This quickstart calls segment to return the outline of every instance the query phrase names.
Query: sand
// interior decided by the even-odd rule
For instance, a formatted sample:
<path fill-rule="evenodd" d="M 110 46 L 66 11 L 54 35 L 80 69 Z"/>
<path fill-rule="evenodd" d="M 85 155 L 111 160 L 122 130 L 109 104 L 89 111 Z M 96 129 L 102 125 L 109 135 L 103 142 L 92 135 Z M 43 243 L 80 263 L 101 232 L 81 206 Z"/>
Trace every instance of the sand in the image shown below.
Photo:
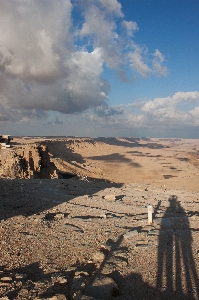
<path fill-rule="evenodd" d="M 21 149 L 37 149 L 38 144 L 48 148 L 48 158 L 40 169 L 35 169 L 38 164 L 37 153 L 32 156 L 33 164 L 29 164 L 21 179 L 15 178 L 5 178 L 5 170 L 0 182 L 0 231 L 1 237 L 0 262 L 0 296 L 6 299 L 116 299 L 162 299 L 198 299 L 199 293 L 199 264 L 198 260 L 199 250 L 199 224 L 198 220 L 199 210 L 199 140 L 163 139 L 65 138 L 39 138 L 35 139 L 15 138 L 12 149 L 1 150 L 2 157 L 9 156 L 9 151 L 16 153 Z M 153 224 L 148 224 L 148 204 L 153 205 Z M 63 179 L 68 174 L 77 175 L 70 179 Z M 117 287 L 113 288 L 109 280 L 113 280 Z M 110 285 L 110 291 L 105 289 Z M 28 175 L 29 179 L 22 178 Z"/>

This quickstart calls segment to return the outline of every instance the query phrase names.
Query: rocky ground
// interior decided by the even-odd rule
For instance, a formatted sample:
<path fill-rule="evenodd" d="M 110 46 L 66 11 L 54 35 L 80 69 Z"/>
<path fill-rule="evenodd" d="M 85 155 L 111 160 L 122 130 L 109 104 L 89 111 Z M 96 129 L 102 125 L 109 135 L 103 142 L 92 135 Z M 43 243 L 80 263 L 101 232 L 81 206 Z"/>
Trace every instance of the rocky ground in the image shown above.
<path fill-rule="evenodd" d="M 81 139 L 22 141 L 18 139 L 12 149 L 1 150 L 1 162 L 3 167 L 10 159 L 12 170 L 8 175 L 5 171 L 7 167 L 2 168 L 0 184 L 0 233 L 1 237 L 0 250 L 0 299 L 70 299 L 95 300 L 115 299 L 122 300 L 129 299 L 199 299 L 199 233 L 199 229 L 198 158 L 199 146 L 197 140 L 189 142 L 180 140 L 174 141 L 107 140 Z M 153 224 L 148 224 L 148 204 L 153 206 Z M 14 163 L 18 158 L 20 148 L 21 158 L 25 164 Z M 16 165 L 20 172 L 16 172 Z M 79 175 L 68 179 L 73 175 Z"/>

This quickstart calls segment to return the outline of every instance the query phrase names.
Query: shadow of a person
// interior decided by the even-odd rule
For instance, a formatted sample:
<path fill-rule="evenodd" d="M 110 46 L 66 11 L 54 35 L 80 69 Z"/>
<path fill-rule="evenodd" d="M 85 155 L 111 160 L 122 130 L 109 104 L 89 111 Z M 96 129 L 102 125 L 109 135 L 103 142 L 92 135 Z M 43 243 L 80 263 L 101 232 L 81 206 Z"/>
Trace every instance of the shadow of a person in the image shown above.
<path fill-rule="evenodd" d="M 184 210 L 177 199 L 177 196 L 174 195 L 169 198 L 170 206 L 166 210 L 162 219 L 159 237 L 158 252 L 158 262 L 157 283 L 157 287 L 159 290 L 168 291 L 169 293 L 174 292 L 180 295 L 184 292 L 190 299 L 194 299 L 199 296 L 199 282 L 197 273 L 192 252 L 192 237 L 189 225 L 189 221 Z"/>

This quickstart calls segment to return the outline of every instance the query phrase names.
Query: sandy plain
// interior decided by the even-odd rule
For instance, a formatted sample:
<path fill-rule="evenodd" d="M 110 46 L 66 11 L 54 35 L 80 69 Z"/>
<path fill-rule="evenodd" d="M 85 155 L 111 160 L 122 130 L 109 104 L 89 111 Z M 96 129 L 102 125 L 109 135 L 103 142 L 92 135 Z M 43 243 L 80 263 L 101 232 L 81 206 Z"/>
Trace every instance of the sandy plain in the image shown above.
<path fill-rule="evenodd" d="M 0 232 L 1 236 L 0 253 L 0 298 L 5 299 L 112 299 L 199 299 L 199 293 L 199 220 L 199 140 L 166 139 L 108 138 L 14 138 L 12 149 L 1 150 L 1 155 L 5 157 L 11 151 L 32 146 L 43 145 L 48 148 L 48 164 L 42 165 L 46 172 L 32 172 L 30 179 L 6 178 L 5 173 L 0 180 Z M 153 205 L 153 224 L 148 224 L 148 204 Z M 76 176 L 66 179 L 69 174 Z"/>

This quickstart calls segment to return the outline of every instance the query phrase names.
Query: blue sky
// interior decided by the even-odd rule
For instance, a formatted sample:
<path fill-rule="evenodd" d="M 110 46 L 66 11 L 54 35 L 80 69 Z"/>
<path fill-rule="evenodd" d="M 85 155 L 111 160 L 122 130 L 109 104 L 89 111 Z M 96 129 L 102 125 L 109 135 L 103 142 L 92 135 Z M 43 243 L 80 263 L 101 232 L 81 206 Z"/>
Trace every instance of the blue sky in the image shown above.
<path fill-rule="evenodd" d="M 117 92 L 112 91 L 113 98 L 119 101 L 130 101 L 135 98 L 150 98 L 171 96 L 178 91 L 193 91 L 198 90 L 199 82 L 199 77 L 198 73 L 199 67 L 199 1 L 166 1 L 155 1 L 157 0 L 148 1 L 144 0 L 138 1 L 120 1 L 122 5 L 123 11 L 128 20 L 135 20 L 139 26 L 139 30 L 135 35 L 135 41 L 139 44 L 145 44 L 151 53 L 157 47 L 165 57 L 168 75 L 163 78 L 151 77 L 147 80 L 143 79 L 138 81 L 131 85 L 125 85 L 124 87 L 115 89 Z M 123 93 L 125 93 L 125 97 L 122 97 Z"/>
<path fill-rule="evenodd" d="M 135 136 L 199 138 L 199 2 L 195 0 L 149 0 L 60 0 L 56 2 L 52 0 L 1 0 L 0 8 L 0 124 L 2 133 L 14 135 L 61 135 L 92 136 Z"/>

